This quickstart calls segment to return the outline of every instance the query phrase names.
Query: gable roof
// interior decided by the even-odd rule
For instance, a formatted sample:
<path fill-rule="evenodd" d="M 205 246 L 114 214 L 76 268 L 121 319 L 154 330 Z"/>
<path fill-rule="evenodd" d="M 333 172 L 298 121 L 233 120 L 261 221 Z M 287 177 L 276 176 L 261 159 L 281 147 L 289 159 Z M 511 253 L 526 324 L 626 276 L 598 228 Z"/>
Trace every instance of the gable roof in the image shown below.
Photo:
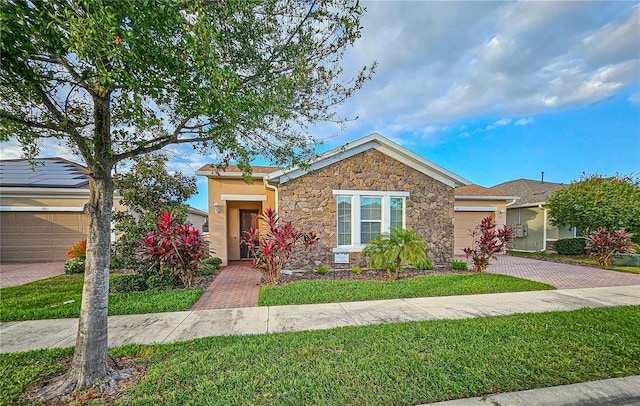
<path fill-rule="evenodd" d="M 267 177 L 268 180 L 284 183 L 290 180 L 297 178 L 306 174 L 310 171 L 317 170 L 342 160 L 371 149 L 375 149 L 382 153 L 395 159 L 414 169 L 435 179 L 451 187 L 461 186 L 471 184 L 468 180 L 414 153 L 394 142 L 376 133 L 372 134 L 326 152 L 310 162 L 310 165 L 308 169 L 297 167 L 282 169 L 270 173 Z"/>
<path fill-rule="evenodd" d="M 545 203 L 548 196 L 561 189 L 568 186 L 564 184 L 537 180 L 525 179 L 520 179 L 506 182 L 496 185 L 491 188 L 500 191 L 520 196 L 520 198 L 516 205 L 513 205 L 509 207 L 517 207 L 536 206 Z"/>
<path fill-rule="evenodd" d="M 237 165 L 228 165 L 224 168 L 217 168 L 212 165 L 205 165 L 196 171 L 196 175 L 209 176 L 209 177 L 242 178 L 242 172 Z M 265 166 L 252 166 L 252 177 L 257 178 L 265 178 L 267 175 L 280 169 L 279 167 Z"/>
<path fill-rule="evenodd" d="M 460 200 L 515 200 L 520 198 L 518 196 L 514 196 L 496 189 L 489 188 L 474 184 L 458 187 L 455 190 L 455 199 Z"/>
<path fill-rule="evenodd" d="M 87 174 L 87 168 L 81 165 L 62 158 L 57 157 L 55 158 L 34 158 L 35 166 L 32 167 L 28 160 L 22 159 L 0 160 L 0 186 L 5 187 L 26 187 L 49 188 L 87 188 L 89 181 Z"/>

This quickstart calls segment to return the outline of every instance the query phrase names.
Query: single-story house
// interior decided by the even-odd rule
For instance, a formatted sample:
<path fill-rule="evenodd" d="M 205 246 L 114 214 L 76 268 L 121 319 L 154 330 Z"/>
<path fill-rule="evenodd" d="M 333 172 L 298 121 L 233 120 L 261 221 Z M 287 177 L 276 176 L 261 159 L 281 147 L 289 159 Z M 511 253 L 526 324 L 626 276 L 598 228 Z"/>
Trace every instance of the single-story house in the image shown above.
<path fill-rule="evenodd" d="M 70 246 L 87 237 L 89 224 L 88 215 L 82 211 L 89 198 L 89 181 L 86 167 L 62 158 L 36 158 L 37 164 L 32 168 L 27 159 L 0 160 L 0 262 L 34 262 L 63 261 Z M 201 230 L 208 217 L 208 213 L 189 207 L 188 221 Z M 120 202 L 120 198 L 116 190 L 114 197 L 114 207 L 119 210 L 124 209 Z M 112 233 L 112 239 L 117 237 Z"/>
<path fill-rule="evenodd" d="M 243 232 L 252 227 L 260 227 L 259 214 L 269 207 L 275 209 L 282 221 L 292 221 L 294 226 L 305 231 L 314 231 L 320 240 L 309 252 L 294 258 L 292 267 L 307 269 L 321 264 L 331 267 L 349 267 L 363 262 L 360 253 L 367 242 L 394 226 L 416 230 L 429 244 L 428 256 L 436 262 L 446 262 L 454 256 L 454 216 L 456 187 L 469 185 L 469 181 L 375 133 L 322 154 L 311 162 L 308 169 L 297 168 L 253 167 L 253 184 L 245 183 L 237 166 L 230 165 L 223 170 L 205 164 L 195 174 L 208 177 L 209 218 L 211 249 L 226 264 L 231 261 L 250 257 L 250 250 L 242 242 Z M 493 204 L 485 211 L 495 213 L 499 205 Z"/>
<path fill-rule="evenodd" d="M 491 189 L 520 197 L 517 201 L 507 205 L 506 223 L 516 231 L 512 246 L 514 250 L 536 252 L 553 251 L 556 240 L 576 237 L 578 234 L 575 228 L 566 226 L 560 227 L 551 225 L 548 210 L 544 206 L 547 197 L 567 185 L 542 180 L 519 179 L 494 185 Z"/>
<path fill-rule="evenodd" d="M 455 188 L 455 201 L 454 254 L 459 255 L 463 254 L 463 249 L 467 247 L 473 247 L 474 242 L 470 232 L 480 223 L 483 218 L 490 217 L 495 223 L 497 228 L 501 228 L 507 224 L 507 205 L 515 203 L 520 198 L 498 190 L 488 188 L 474 184 Z"/>

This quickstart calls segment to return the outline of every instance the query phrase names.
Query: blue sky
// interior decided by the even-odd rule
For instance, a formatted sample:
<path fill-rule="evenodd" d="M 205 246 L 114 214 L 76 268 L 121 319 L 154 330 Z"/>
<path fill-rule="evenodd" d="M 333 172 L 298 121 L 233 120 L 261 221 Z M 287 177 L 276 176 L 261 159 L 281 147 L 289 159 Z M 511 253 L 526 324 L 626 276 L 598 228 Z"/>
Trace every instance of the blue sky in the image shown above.
<path fill-rule="evenodd" d="M 345 116 L 359 118 L 348 123 L 343 131 L 332 125 L 314 127 L 312 135 L 325 140 L 320 152 L 376 132 L 475 183 L 488 186 L 519 178 L 539 179 L 542 170 L 546 180 L 567 183 L 579 178 L 582 172 L 607 174 L 640 172 L 640 3 L 623 1 L 601 2 L 586 1 L 504 2 L 363 2 L 368 10 L 362 21 L 362 37 L 344 58 L 346 73 L 377 60 L 379 66 L 373 79 L 337 110 Z M 173 149 L 171 169 L 190 174 L 212 159 Z M 199 195 L 190 202 L 194 207 L 207 210 L 205 178 L 199 177 Z M 73 159 L 62 145 L 46 144 L 42 156 L 62 156 Z M 1 145 L 3 159 L 19 156 L 19 149 L 14 141 Z"/>

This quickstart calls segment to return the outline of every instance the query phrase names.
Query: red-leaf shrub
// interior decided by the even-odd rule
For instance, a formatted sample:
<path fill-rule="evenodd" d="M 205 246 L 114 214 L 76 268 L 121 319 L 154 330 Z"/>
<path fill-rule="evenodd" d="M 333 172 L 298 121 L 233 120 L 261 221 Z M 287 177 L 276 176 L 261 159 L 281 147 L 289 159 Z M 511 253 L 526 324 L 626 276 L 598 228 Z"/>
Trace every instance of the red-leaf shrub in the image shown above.
<path fill-rule="evenodd" d="M 81 240 L 76 244 L 70 247 L 68 252 L 67 253 L 68 258 L 73 259 L 85 259 L 86 257 L 86 249 L 87 241 L 88 240 L 85 239 Z"/>
<path fill-rule="evenodd" d="M 505 226 L 501 229 L 495 229 L 496 225 L 490 217 L 483 218 L 481 223 L 472 230 L 470 230 L 470 234 L 473 238 L 474 242 L 474 247 L 469 247 L 464 249 L 467 258 L 471 257 L 474 265 L 474 272 L 481 273 L 485 271 L 489 264 L 491 258 L 496 259 L 496 254 L 503 252 L 506 248 L 506 246 L 514 237 L 512 228 Z"/>
<path fill-rule="evenodd" d="M 297 244 L 302 241 L 305 251 L 318 240 L 314 232 L 302 232 L 293 227 L 292 223 L 288 222 L 281 226 L 278 225 L 279 219 L 274 210 L 268 207 L 261 216 L 261 220 L 266 227 L 266 232 L 261 236 L 258 229 L 252 228 L 243 235 L 243 242 L 250 248 L 255 247 L 255 243 L 259 241 L 258 247 L 254 251 L 254 256 L 253 265 L 267 275 L 267 282 L 276 285 L 279 274 L 284 268 Z"/>
<path fill-rule="evenodd" d="M 604 228 L 600 228 L 592 234 L 590 238 L 592 245 L 592 252 L 593 250 L 600 266 L 611 266 L 611 257 L 617 253 L 624 253 L 630 250 L 634 245 L 633 241 L 630 239 L 629 234 L 626 230 L 616 231 L 611 232 Z"/>
<path fill-rule="evenodd" d="M 157 225 L 157 229 L 145 235 L 140 253 L 143 259 L 152 261 L 158 266 L 160 274 L 169 269 L 172 276 L 178 276 L 185 286 L 191 287 L 192 278 L 197 273 L 198 261 L 207 245 L 199 230 L 187 224 L 176 224 L 176 216 L 164 210 Z"/>

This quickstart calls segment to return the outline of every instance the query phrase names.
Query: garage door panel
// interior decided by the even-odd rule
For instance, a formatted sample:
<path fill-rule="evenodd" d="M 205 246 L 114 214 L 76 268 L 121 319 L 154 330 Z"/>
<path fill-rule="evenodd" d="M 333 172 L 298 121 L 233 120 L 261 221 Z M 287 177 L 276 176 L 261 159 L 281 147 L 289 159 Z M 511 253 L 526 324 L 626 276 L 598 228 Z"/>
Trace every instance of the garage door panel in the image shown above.
<path fill-rule="evenodd" d="M 488 217 L 492 217 L 494 213 L 490 211 L 485 212 L 483 211 L 456 211 L 455 214 L 454 239 L 454 254 L 459 255 L 463 254 L 463 248 L 470 247 L 473 245 L 473 239 L 470 235 L 471 231 L 480 223 L 483 218 Z"/>
<path fill-rule="evenodd" d="M 0 261 L 57 261 L 66 259 L 66 253 L 70 246 L 85 238 L 88 233 L 88 216 L 78 212 L 69 213 L 59 212 L 2 212 L 1 223 L 2 240 L 0 255 Z"/>

